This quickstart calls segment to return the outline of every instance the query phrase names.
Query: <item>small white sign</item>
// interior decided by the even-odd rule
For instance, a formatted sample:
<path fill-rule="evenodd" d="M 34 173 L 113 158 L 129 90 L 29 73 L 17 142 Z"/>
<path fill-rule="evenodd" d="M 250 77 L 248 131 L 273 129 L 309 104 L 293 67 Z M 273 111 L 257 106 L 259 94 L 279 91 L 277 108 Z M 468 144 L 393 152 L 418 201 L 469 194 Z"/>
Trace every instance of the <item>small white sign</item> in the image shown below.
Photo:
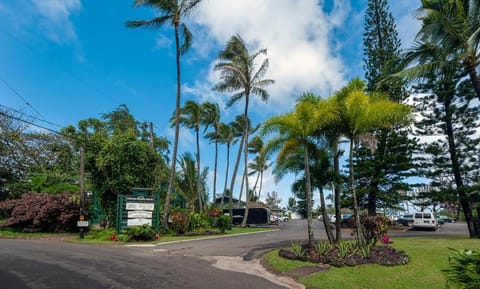
<path fill-rule="evenodd" d="M 127 225 L 128 227 L 135 226 L 140 226 L 146 224 L 151 226 L 152 225 L 152 221 L 151 219 L 141 218 L 137 218 L 135 219 L 128 219 L 127 221 Z"/>
<path fill-rule="evenodd" d="M 143 210 L 146 211 L 153 211 L 154 209 L 154 204 L 152 203 L 128 203 L 127 201 L 126 206 L 126 210 L 130 210 L 139 211 Z"/>
<path fill-rule="evenodd" d="M 77 221 L 77 227 L 87 227 L 89 226 L 89 222 L 87 221 Z"/>
<path fill-rule="evenodd" d="M 152 211 L 128 211 L 128 218 L 152 218 Z"/>

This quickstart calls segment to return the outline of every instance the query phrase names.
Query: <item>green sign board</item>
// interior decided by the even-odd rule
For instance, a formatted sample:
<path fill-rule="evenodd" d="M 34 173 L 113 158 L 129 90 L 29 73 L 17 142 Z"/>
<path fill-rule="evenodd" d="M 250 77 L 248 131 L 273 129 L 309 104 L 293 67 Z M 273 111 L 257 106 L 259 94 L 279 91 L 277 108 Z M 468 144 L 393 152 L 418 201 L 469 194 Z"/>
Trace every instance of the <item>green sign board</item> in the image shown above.
<path fill-rule="evenodd" d="M 160 198 L 158 193 L 153 193 L 153 195 L 141 194 L 136 193 L 132 195 L 117 195 L 117 204 L 116 227 L 117 234 L 120 234 L 122 229 L 134 226 L 140 226 L 146 224 L 152 226 L 158 233 L 160 226 Z"/>

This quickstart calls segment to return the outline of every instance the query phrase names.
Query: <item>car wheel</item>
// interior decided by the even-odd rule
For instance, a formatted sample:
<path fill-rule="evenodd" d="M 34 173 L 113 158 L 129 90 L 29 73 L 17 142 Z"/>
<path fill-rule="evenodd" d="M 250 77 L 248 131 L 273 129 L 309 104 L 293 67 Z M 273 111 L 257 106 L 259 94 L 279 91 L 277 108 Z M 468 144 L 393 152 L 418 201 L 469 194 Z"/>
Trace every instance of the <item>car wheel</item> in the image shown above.
<path fill-rule="evenodd" d="M 413 221 L 409 221 L 407 224 L 408 227 L 412 227 L 413 225 Z"/>

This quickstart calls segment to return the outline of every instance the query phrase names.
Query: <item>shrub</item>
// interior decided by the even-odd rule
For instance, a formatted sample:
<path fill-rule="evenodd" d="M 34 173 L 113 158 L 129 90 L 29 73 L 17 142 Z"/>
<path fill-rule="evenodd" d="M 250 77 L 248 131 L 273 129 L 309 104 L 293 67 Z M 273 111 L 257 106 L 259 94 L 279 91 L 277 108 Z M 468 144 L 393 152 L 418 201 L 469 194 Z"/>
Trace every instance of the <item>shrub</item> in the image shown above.
<path fill-rule="evenodd" d="M 333 244 L 326 240 L 320 240 L 315 246 L 316 251 L 318 255 L 323 256 L 325 256 L 328 252 L 332 250 L 333 246 Z"/>
<path fill-rule="evenodd" d="M 79 219 L 79 204 L 73 200 L 73 195 L 68 193 L 56 194 L 56 195 L 40 193 L 23 194 L 19 199 L 8 200 L 0 203 L 0 210 L 6 219 L 1 226 L 21 229 L 26 232 L 74 232 L 78 230 L 76 221 Z"/>
<path fill-rule="evenodd" d="M 221 215 L 217 217 L 217 223 L 216 225 L 222 234 L 228 229 L 229 229 L 230 231 L 231 227 L 230 217 L 226 215 Z"/>
<path fill-rule="evenodd" d="M 127 240 L 130 241 L 132 240 L 137 241 L 150 241 L 156 239 L 156 234 L 155 230 L 149 225 L 145 224 L 141 226 L 137 226 L 129 227 L 122 232 L 127 236 Z"/>
<path fill-rule="evenodd" d="M 189 232 L 194 232 L 198 230 L 203 228 L 204 229 L 209 226 L 207 218 L 204 213 L 197 213 L 191 212 L 189 216 L 189 220 L 188 229 Z"/>
<path fill-rule="evenodd" d="M 384 216 L 369 217 L 365 214 L 360 215 L 360 219 L 362 226 L 362 232 L 364 237 L 367 244 L 375 245 L 380 238 L 386 234 L 388 229 L 389 219 Z"/>
<path fill-rule="evenodd" d="M 176 234 L 185 234 L 187 231 L 189 224 L 189 216 L 186 214 L 179 211 L 175 211 L 177 212 L 172 212 L 170 215 L 172 222 L 172 227 Z"/>
<path fill-rule="evenodd" d="M 449 282 L 455 283 L 456 285 L 460 285 L 459 288 L 469 289 L 480 288 L 480 253 L 476 251 L 470 250 L 458 250 L 450 249 L 455 252 L 455 255 L 449 258 L 450 264 L 450 268 L 443 271 L 447 273 L 447 278 Z"/>

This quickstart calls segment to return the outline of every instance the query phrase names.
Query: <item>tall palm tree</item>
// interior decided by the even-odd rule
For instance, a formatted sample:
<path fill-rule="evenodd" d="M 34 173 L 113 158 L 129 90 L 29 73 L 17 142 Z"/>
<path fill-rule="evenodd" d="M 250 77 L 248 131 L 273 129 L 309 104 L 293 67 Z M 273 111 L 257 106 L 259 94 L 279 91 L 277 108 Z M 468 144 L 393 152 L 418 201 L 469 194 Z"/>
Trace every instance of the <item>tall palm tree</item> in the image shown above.
<path fill-rule="evenodd" d="M 197 103 L 197 102 L 189 100 L 190 101 L 185 102 L 184 106 L 181 108 L 180 113 L 179 123 L 190 129 L 194 130 L 196 138 L 196 156 L 197 174 L 200 175 L 200 128 L 202 121 L 202 106 Z M 199 208 L 201 212 L 203 210 L 201 194 L 201 181 L 199 177 L 197 180 L 197 191 L 199 203 Z M 173 116 L 172 120 L 175 120 L 175 124 L 177 119 Z"/>
<path fill-rule="evenodd" d="M 168 22 L 173 26 L 174 30 L 176 54 L 177 86 L 175 113 L 175 133 L 170 172 L 170 177 L 165 202 L 162 219 L 163 226 L 168 227 L 168 218 L 171 194 L 173 189 L 176 171 L 176 162 L 178 146 L 179 130 L 180 127 L 179 118 L 181 98 L 181 74 L 180 57 L 188 51 L 192 44 L 193 36 L 183 21 L 184 18 L 189 16 L 197 5 L 202 1 L 200 0 L 134 0 L 134 7 L 144 6 L 148 6 L 153 8 L 162 14 L 150 20 L 138 20 L 128 21 L 125 23 L 126 27 L 131 28 L 144 27 L 154 29 L 159 28 Z"/>
<path fill-rule="evenodd" d="M 218 127 L 218 142 L 222 144 L 225 144 L 227 149 L 226 156 L 226 168 L 224 185 L 222 193 L 221 204 L 223 204 L 227 188 L 227 184 L 229 175 L 230 149 L 232 143 L 234 139 L 234 136 L 233 131 L 230 125 L 224 123 L 220 123 Z"/>
<path fill-rule="evenodd" d="M 220 109 L 217 103 L 208 102 L 204 102 L 201 106 L 202 106 L 202 111 L 201 122 L 205 127 L 204 131 L 205 133 L 210 125 L 213 127 L 214 131 L 207 134 L 206 135 L 207 138 L 215 143 L 215 152 L 214 169 L 213 192 L 213 203 L 215 207 L 216 201 L 216 187 L 217 179 L 218 157 L 219 130 L 220 120 Z"/>
<path fill-rule="evenodd" d="M 313 135 L 320 127 L 324 127 L 339 117 L 335 107 L 325 105 L 320 106 L 318 97 L 310 93 L 304 93 L 297 102 L 293 112 L 278 116 L 273 117 L 265 121 L 260 130 L 259 134 L 263 136 L 273 133 L 277 134 L 268 142 L 266 150 L 270 153 L 278 151 L 277 162 L 282 156 L 303 151 L 303 168 L 305 176 L 305 189 L 307 205 L 307 219 L 308 245 L 313 247 L 312 212 L 312 195 L 310 169 L 309 150 Z M 315 116 L 322 116 L 318 118 Z"/>
<path fill-rule="evenodd" d="M 349 150 L 349 183 L 356 223 L 356 238 L 361 246 L 365 243 L 361 228 L 360 217 L 358 206 L 355 184 L 353 164 L 354 144 L 358 141 L 370 131 L 374 129 L 387 128 L 395 124 L 403 122 L 408 122 L 408 116 L 411 110 L 406 106 L 387 100 L 386 96 L 373 93 L 369 95 L 365 94 L 364 89 L 364 82 L 356 77 L 351 81 L 338 93 L 334 95 L 341 108 L 342 121 L 344 125 L 344 135 L 348 138 L 350 143 Z"/>
<path fill-rule="evenodd" d="M 269 63 L 268 58 L 265 58 L 256 70 L 256 62 L 260 55 L 266 55 L 266 49 L 262 49 L 252 54 L 250 54 L 243 39 L 239 36 L 235 34 L 228 42 L 224 50 L 221 51 L 219 55 L 220 62 L 215 66 L 215 70 L 220 71 L 221 81 L 213 88 L 222 92 L 234 92 L 226 106 L 230 106 L 244 97 L 245 101 L 244 114 L 244 167 L 245 189 L 247 196 L 247 205 L 241 227 L 245 227 L 248 217 L 248 196 L 249 192 L 248 179 L 248 138 L 249 129 L 247 119 L 250 99 L 251 95 L 257 95 L 264 101 L 268 101 L 269 95 L 265 88 L 275 82 L 270 79 L 263 79 L 268 69 Z"/>
<path fill-rule="evenodd" d="M 421 0 L 422 6 L 417 11 L 419 18 L 422 22 L 422 27 L 416 37 L 418 43 L 408 55 L 407 61 L 411 63 L 416 61 L 429 53 L 428 47 L 435 46 L 449 52 L 443 59 L 437 59 L 422 63 L 406 70 L 398 75 L 413 78 L 423 77 L 427 76 L 432 70 L 440 72 L 445 65 L 461 65 L 469 77 L 478 98 L 480 101 L 480 81 L 477 73 L 477 69 L 480 59 L 480 2 L 471 0 Z"/>

